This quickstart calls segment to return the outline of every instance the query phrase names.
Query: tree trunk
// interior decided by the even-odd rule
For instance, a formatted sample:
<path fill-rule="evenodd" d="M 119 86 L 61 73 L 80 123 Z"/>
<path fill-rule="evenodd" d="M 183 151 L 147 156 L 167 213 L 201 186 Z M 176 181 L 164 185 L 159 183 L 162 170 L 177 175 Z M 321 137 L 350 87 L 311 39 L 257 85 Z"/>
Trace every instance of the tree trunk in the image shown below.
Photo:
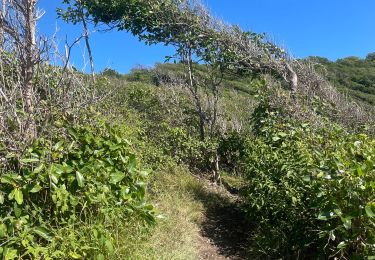
<path fill-rule="evenodd" d="M 205 140 L 205 118 L 199 97 L 198 93 L 198 89 L 197 86 L 194 81 L 193 70 L 192 53 L 191 48 L 187 47 L 189 48 L 187 56 L 188 69 L 189 79 L 189 87 L 191 92 L 192 92 L 196 107 L 198 116 L 199 118 L 199 130 L 201 142 Z"/>
<path fill-rule="evenodd" d="M 214 180 L 217 184 L 221 184 L 221 178 L 219 164 L 219 157 L 217 152 L 216 151 L 214 166 L 213 174 Z"/>
<path fill-rule="evenodd" d="M 92 80 L 95 82 L 95 74 L 93 57 L 91 47 L 89 41 L 89 32 L 85 17 L 84 14 L 82 6 L 81 9 L 81 18 L 83 26 L 84 32 L 85 44 L 88 52 L 90 64 Z"/>
<path fill-rule="evenodd" d="M 286 62 L 286 67 L 288 71 L 288 74 L 290 86 L 292 98 L 295 99 L 297 90 L 298 88 L 298 77 L 296 73 L 291 66 L 287 63 Z"/>
<path fill-rule="evenodd" d="M 23 84 L 25 108 L 25 112 L 27 113 L 28 117 L 25 128 L 26 137 L 30 140 L 36 137 L 36 125 L 34 111 L 34 89 L 33 82 L 34 72 L 34 68 L 36 57 L 35 58 L 36 42 L 36 18 L 35 16 L 37 0 L 23 0 L 28 2 L 25 5 L 26 9 L 25 12 L 25 41 L 24 45 L 25 49 L 25 57 L 23 63 Z"/>
<path fill-rule="evenodd" d="M 4 50 L 5 38 L 5 31 L 3 27 L 4 26 L 0 26 L 0 52 L 1 54 Z M 5 20 L 6 12 L 6 0 L 2 0 L 1 13 L 1 20 L 3 21 Z"/>
<path fill-rule="evenodd" d="M 210 134 L 211 138 L 213 137 L 216 124 L 217 120 L 218 109 L 219 93 L 218 87 L 214 82 L 213 85 L 213 100 L 214 98 L 213 105 L 213 114 L 210 127 Z"/>

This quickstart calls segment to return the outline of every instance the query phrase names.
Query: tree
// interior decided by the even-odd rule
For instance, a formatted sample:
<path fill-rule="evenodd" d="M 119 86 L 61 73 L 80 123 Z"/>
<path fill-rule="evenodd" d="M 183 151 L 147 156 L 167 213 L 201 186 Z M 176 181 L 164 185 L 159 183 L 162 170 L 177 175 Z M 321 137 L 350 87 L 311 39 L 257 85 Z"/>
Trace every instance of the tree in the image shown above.
<path fill-rule="evenodd" d="M 73 24 L 82 23 L 83 29 L 83 36 L 88 53 L 90 63 L 91 73 L 93 81 L 95 81 L 95 73 L 94 62 L 93 58 L 92 51 L 89 39 L 90 32 L 89 32 L 87 20 L 89 19 L 89 14 L 88 14 L 84 4 L 83 0 L 63 0 L 63 4 L 64 3 L 69 5 L 67 9 L 68 10 L 58 9 L 58 13 L 64 20 L 68 22 L 72 22 Z"/>
<path fill-rule="evenodd" d="M 375 61 L 375 52 L 371 53 L 370 53 L 366 56 L 366 60 L 371 61 Z"/>
<path fill-rule="evenodd" d="M 0 51 L 3 51 L 4 47 L 5 39 L 5 30 L 4 32 L 3 27 L 0 27 Z M 6 15 L 7 2 L 6 0 L 2 0 L 1 11 L 0 16 L 1 14 L 1 20 L 4 19 L 5 19 Z"/>
<path fill-rule="evenodd" d="M 7 50 L 9 53 L 13 52 L 17 54 L 17 58 L 21 69 L 20 78 L 22 89 L 22 94 L 23 106 L 27 115 L 27 118 L 22 126 L 25 135 L 28 140 L 33 139 L 37 133 L 34 108 L 35 104 L 35 92 L 33 81 L 35 73 L 35 66 L 40 60 L 40 56 L 38 52 L 36 38 L 36 23 L 42 14 L 37 11 L 37 0 L 13 0 L 6 3 L 6 1 L 2 1 L 2 11 L 0 19 L 0 27 L 1 39 L 3 48 L 2 53 L 3 59 L 5 53 L 4 44 L 6 40 L 8 44 Z"/>

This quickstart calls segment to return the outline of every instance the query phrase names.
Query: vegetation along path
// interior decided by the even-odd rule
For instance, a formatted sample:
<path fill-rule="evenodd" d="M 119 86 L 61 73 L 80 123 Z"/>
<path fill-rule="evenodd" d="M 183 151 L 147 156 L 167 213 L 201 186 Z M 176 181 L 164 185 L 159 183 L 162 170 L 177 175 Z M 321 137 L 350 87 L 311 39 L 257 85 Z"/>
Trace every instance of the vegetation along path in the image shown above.
<path fill-rule="evenodd" d="M 191 260 L 202 259 L 246 259 L 247 240 L 250 227 L 245 220 L 245 215 L 241 208 L 241 202 L 238 196 L 229 192 L 224 186 L 219 186 L 205 179 L 191 174 L 188 170 L 180 168 L 174 168 L 167 173 L 163 172 L 156 174 L 150 184 L 151 199 L 163 216 L 150 236 L 145 240 L 131 241 L 136 246 L 128 248 L 127 252 L 116 255 L 116 259 L 121 259 L 122 256 L 128 257 L 130 253 L 134 259 L 187 259 Z M 230 187 L 238 187 L 233 183 Z"/>

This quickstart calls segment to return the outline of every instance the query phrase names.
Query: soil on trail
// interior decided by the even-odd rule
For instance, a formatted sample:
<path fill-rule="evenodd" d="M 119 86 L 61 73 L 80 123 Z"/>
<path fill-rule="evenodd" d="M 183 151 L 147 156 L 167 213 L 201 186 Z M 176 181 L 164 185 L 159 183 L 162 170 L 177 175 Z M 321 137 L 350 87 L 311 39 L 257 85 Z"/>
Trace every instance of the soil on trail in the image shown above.
<path fill-rule="evenodd" d="M 199 259 L 207 259 L 211 260 L 216 259 L 246 259 L 246 249 L 248 245 L 247 240 L 250 229 L 250 225 L 246 222 L 244 213 L 240 207 L 240 201 L 238 196 L 230 193 L 223 187 L 207 182 L 204 183 L 205 188 L 195 193 L 196 199 L 201 201 L 205 208 L 205 216 L 203 221 L 198 239 L 199 249 L 200 254 Z"/>

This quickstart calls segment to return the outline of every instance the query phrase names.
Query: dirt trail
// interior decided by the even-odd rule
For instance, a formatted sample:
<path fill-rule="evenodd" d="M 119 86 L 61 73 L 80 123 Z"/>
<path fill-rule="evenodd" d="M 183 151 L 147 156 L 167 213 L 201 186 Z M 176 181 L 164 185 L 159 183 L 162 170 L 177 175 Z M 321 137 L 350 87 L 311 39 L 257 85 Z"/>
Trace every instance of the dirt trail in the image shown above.
<path fill-rule="evenodd" d="M 238 196 L 231 194 L 224 188 L 208 182 L 204 181 L 205 189 L 196 192 L 196 199 L 201 201 L 205 208 L 205 216 L 201 226 L 198 242 L 200 254 L 199 259 L 219 260 L 224 259 L 246 259 L 246 248 L 248 244 L 246 239 L 250 230 L 250 225 L 245 220 L 245 213 L 239 208 L 240 202 Z"/>

